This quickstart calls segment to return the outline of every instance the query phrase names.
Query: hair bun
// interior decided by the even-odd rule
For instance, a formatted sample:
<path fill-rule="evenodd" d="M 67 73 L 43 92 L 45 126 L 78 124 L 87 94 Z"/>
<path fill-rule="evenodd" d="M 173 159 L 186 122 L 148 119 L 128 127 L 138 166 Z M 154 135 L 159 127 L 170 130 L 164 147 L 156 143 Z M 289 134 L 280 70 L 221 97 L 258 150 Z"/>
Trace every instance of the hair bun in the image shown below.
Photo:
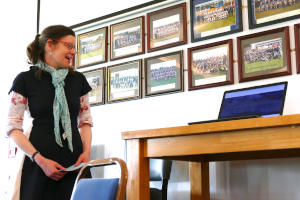
<path fill-rule="evenodd" d="M 39 40 L 41 36 L 41 34 L 37 34 L 35 38 L 37 40 Z"/>

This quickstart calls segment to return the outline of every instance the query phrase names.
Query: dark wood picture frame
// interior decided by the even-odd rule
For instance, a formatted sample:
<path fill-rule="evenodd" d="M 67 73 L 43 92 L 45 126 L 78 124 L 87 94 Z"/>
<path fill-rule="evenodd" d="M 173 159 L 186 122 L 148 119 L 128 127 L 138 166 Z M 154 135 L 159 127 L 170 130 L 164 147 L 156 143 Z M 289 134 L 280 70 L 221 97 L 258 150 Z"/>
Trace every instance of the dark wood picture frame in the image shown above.
<path fill-rule="evenodd" d="M 231 0 L 226 2 L 220 1 L 216 6 L 216 1 L 212 0 L 190 0 L 190 17 L 191 21 L 190 25 L 191 29 L 191 41 L 195 42 L 208 39 L 239 32 L 243 30 L 242 17 L 242 9 L 241 11 L 242 5 L 241 0 Z"/>
<path fill-rule="evenodd" d="M 219 86 L 226 85 L 234 83 L 233 72 L 233 43 L 232 39 L 228 39 L 230 40 L 226 40 L 204 45 L 193 47 L 188 49 L 188 75 L 189 91 L 199 89 Z"/>
<path fill-rule="evenodd" d="M 183 81 L 183 51 L 172 52 L 167 54 L 152 57 L 144 59 L 145 84 L 145 96 L 149 96 L 165 94 L 178 92 L 182 92 L 184 90 Z"/>
<path fill-rule="evenodd" d="M 93 65 L 102 63 L 107 62 L 107 51 L 108 27 L 103 27 L 101 28 L 77 35 L 77 52 L 76 59 L 77 57 L 76 67 L 77 69 Z"/>
<path fill-rule="evenodd" d="M 89 84 L 92 88 L 92 91 L 89 92 L 89 101 L 91 106 L 99 105 L 101 104 L 105 104 L 105 87 L 106 77 L 105 79 L 106 72 L 106 68 L 102 67 L 103 68 L 99 68 L 87 71 L 82 72 L 86 78 Z"/>
<path fill-rule="evenodd" d="M 179 4 L 159 10 L 152 12 L 147 14 L 147 51 L 150 52 L 180 45 L 187 43 L 187 30 L 186 7 L 186 3 L 181 3 L 183 4 Z"/>
<path fill-rule="evenodd" d="M 114 60 L 137 55 L 145 53 L 145 36 L 144 38 L 145 33 L 144 16 L 141 16 L 136 18 L 121 22 L 116 24 L 110 25 L 110 60 Z"/>
<path fill-rule="evenodd" d="M 297 73 L 300 73 L 300 24 L 295 24 L 294 26 L 295 42 L 295 51 L 296 59 Z"/>
<path fill-rule="evenodd" d="M 140 59 L 107 67 L 107 103 L 123 101 L 135 99 L 138 99 L 142 97 L 142 60 Z"/>
<path fill-rule="evenodd" d="M 284 27 L 280 28 L 266 31 L 243 36 L 237 38 L 238 61 L 239 75 L 239 81 L 242 82 L 268 78 L 287 75 L 291 74 L 291 63 L 290 48 L 289 31 L 289 27 Z"/>
<path fill-rule="evenodd" d="M 275 0 L 270 1 L 258 0 L 248 0 L 248 14 L 249 28 L 251 29 L 264 26 L 282 22 L 290 20 L 299 18 L 300 16 L 299 11 L 300 13 L 300 1 L 295 0 L 273 1 Z"/>

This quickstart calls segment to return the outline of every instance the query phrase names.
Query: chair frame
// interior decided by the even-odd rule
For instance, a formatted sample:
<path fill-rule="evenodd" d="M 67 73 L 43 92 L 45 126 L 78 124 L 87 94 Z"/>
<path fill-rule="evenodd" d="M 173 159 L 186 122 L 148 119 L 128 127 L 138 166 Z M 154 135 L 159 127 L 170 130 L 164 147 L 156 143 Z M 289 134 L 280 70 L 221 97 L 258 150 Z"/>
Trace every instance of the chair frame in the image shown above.
<path fill-rule="evenodd" d="M 116 158 L 106 158 L 108 159 L 92 160 L 90 161 L 85 164 L 81 169 L 76 179 L 75 184 L 74 191 L 80 179 L 85 178 L 90 169 L 94 167 L 102 166 L 113 165 L 117 164 L 120 166 L 121 170 L 121 175 L 119 181 L 118 189 L 116 197 L 116 200 L 124 200 L 125 198 L 127 181 L 128 177 L 128 171 L 126 165 L 126 164 L 123 160 Z"/>

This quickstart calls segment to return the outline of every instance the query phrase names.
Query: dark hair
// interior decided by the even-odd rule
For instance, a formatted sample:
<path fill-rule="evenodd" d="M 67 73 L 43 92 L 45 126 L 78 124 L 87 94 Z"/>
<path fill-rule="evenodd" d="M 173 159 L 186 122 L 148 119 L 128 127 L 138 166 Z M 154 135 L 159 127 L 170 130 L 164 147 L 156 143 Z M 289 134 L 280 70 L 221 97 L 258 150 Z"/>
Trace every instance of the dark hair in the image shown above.
<path fill-rule="evenodd" d="M 44 61 L 45 57 L 45 48 L 46 42 L 50 39 L 54 41 L 52 42 L 57 42 L 54 40 L 60 39 L 65 36 L 70 35 L 76 36 L 75 35 L 74 31 L 70 28 L 63 25 L 54 25 L 48 27 L 43 30 L 41 34 L 37 34 L 35 37 L 34 41 L 31 42 L 27 47 L 27 56 L 31 64 L 36 64 L 39 60 Z"/>

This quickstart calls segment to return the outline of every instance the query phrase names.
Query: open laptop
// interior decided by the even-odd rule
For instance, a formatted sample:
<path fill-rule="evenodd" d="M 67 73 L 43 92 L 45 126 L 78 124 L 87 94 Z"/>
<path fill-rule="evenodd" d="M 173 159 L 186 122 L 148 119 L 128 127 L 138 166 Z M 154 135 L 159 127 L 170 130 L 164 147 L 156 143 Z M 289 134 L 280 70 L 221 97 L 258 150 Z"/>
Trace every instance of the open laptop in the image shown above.
<path fill-rule="evenodd" d="M 242 119 L 258 117 L 262 117 L 275 116 L 282 115 L 288 82 L 281 82 L 277 83 L 252 87 L 239 89 L 235 90 L 225 91 L 223 97 L 219 113 L 218 119 L 202 121 L 192 122 L 188 123 L 189 125 L 203 123 L 209 123 L 213 122 L 222 121 Z"/>

